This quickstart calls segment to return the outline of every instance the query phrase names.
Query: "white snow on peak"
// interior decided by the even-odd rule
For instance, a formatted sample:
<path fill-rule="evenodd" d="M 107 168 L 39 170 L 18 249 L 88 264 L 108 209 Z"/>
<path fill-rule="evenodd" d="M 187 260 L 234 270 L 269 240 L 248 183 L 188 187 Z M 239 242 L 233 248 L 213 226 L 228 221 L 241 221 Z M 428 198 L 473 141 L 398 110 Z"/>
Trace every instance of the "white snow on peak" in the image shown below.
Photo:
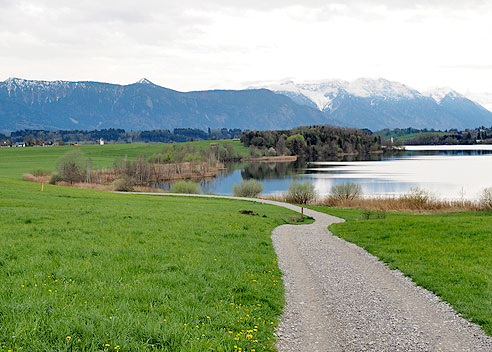
<path fill-rule="evenodd" d="M 74 82 L 58 80 L 54 81 L 33 80 L 29 80 L 18 78 L 13 77 L 9 78 L 3 82 L 9 90 L 14 89 L 27 89 L 40 88 L 44 89 L 49 88 L 54 88 L 74 86 L 80 86 L 85 87 L 85 82 Z"/>
<path fill-rule="evenodd" d="M 349 83 L 348 87 L 345 89 L 351 94 L 361 97 L 380 97 L 388 99 L 410 99 L 422 96 L 418 91 L 398 82 L 391 81 L 381 78 L 377 79 L 359 78 Z"/>
<path fill-rule="evenodd" d="M 385 79 L 375 79 L 361 78 L 350 82 L 342 80 L 327 80 L 311 82 L 297 83 L 290 80 L 278 83 L 262 85 L 261 87 L 269 89 L 280 93 L 287 92 L 302 95 L 309 99 L 321 110 L 330 109 L 333 101 L 336 97 L 342 94 L 350 94 L 359 97 L 369 98 L 370 97 L 388 99 L 410 99 L 423 96 L 419 92 L 401 83 L 389 81 Z"/>
<path fill-rule="evenodd" d="M 141 79 L 136 83 L 141 84 L 154 84 L 151 81 L 146 78 L 143 78 Z"/>
<path fill-rule="evenodd" d="M 278 83 L 270 83 L 262 84 L 249 88 L 265 88 L 280 93 L 289 93 L 303 96 L 309 99 L 317 106 L 320 111 L 330 107 L 333 100 L 348 82 L 336 80 L 300 83 L 296 83 L 290 79 L 286 81 L 282 81 Z"/>
<path fill-rule="evenodd" d="M 438 88 L 435 88 L 425 92 L 424 91 L 424 95 L 430 97 L 435 100 L 439 105 L 445 97 L 458 98 L 464 98 L 464 96 L 459 93 L 448 87 L 442 87 Z"/>

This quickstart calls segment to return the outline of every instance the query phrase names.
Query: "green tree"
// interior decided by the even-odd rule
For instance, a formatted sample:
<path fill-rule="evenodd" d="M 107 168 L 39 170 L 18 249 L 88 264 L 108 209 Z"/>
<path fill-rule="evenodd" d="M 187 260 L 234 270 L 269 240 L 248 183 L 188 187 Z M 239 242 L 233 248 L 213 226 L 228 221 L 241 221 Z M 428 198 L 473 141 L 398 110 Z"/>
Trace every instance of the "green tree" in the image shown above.
<path fill-rule="evenodd" d="M 307 146 L 307 144 L 304 138 L 301 134 L 296 134 L 287 138 L 286 143 L 287 148 L 289 149 L 292 155 L 302 155 Z"/>

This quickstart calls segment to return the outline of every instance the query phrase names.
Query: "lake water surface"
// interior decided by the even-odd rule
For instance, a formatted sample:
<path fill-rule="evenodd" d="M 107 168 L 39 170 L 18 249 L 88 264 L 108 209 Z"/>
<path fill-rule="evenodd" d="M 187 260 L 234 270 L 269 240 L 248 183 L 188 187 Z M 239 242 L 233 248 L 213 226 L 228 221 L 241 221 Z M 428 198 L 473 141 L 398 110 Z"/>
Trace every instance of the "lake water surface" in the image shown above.
<path fill-rule="evenodd" d="M 294 178 L 300 181 L 310 180 L 321 196 L 327 195 L 332 186 L 346 182 L 353 182 L 361 185 L 365 195 L 374 196 L 397 196 L 407 192 L 414 187 L 420 187 L 429 190 L 441 198 L 452 199 L 464 198 L 475 199 L 484 187 L 492 187 L 492 145 L 475 145 L 471 146 L 408 146 L 406 151 L 391 156 L 381 155 L 370 155 L 371 160 L 349 161 L 323 161 L 307 163 L 301 161 L 290 163 L 248 163 L 228 165 L 228 169 L 215 179 L 201 182 L 202 191 L 209 193 L 228 195 L 232 194 L 233 185 L 238 183 L 243 179 L 255 178 L 263 183 L 265 195 L 285 192 Z"/>

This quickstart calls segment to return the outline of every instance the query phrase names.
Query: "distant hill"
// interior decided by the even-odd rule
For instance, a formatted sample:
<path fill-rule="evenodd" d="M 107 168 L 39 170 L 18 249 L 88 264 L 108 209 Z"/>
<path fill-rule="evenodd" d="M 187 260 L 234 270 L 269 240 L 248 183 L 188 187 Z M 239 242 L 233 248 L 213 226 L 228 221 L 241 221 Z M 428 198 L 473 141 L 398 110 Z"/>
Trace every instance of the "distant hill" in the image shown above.
<path fill-rule="evenodd" d="M 263 85 L 263 87 L 289 97 L 297 103 L 318 109 L 326 114 L 330 118 L 345 126 L 375 130 L 411 127 L 415 128 L 444 129 L 456 128 L 461 129 L 482 126 L 492 126 L 492 113 L 479 104 L 448 88 L 441 88 L 428 92 L 422 93 L 403 84 L 382 79 L 358 79 L 351 82 L 339 80 L 332 80 L 310 83 L 295 83 L 291 81 Z"/>
<path fill-rule="evenodd" d="M 0 130 L 43 129 L 81 129 L 122 128 L 128 130 L 140 130 L 186 128 L 230 128 L 251 129 L 270 129 L 291 128 L 302 125 L 321 124 L 337 124 L 319 110 L 303 105 L 296 104 L 289 98 L 264 89 L 199 91 L 195 92 L 181 92 L 158 86 L 145 79 L 130 85 L 121 85 L 93 82 L 37 81 L 12 78 L 0 83 Z"/>

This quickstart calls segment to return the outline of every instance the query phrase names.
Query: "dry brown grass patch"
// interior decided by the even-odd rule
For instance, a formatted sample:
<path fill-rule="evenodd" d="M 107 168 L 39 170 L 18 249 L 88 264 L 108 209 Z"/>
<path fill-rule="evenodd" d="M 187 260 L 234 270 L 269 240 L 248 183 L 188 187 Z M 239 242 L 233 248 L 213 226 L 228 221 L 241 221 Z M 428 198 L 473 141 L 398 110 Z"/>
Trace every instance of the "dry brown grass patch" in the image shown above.
<path fill-rule="evenodd" d="M 403 197 L 385 198 L 380 197 L 374 198 L 361 198 L 350 200 L 339 200 L 328 197 L 317 202 L 316 205 L 323 205 L 344 208 L 358 208 L 377 211 L 402 211 L 418 213 L 452 212 L 471 211 L 482 210 L 483 207 L 477 202 L 468 200 L 456 200 L 456 201 L 433 199 L 424 202 L 402 196 Z"/>
<path fill-rule="evenodd" d="M 49 182 L 51 175 L 35 176 L 31 174 L 23 174 L 22 177 L 24 180 L 32 182 L 41 183 L 45 183 L 45 184 L 49 183 Z"/>

